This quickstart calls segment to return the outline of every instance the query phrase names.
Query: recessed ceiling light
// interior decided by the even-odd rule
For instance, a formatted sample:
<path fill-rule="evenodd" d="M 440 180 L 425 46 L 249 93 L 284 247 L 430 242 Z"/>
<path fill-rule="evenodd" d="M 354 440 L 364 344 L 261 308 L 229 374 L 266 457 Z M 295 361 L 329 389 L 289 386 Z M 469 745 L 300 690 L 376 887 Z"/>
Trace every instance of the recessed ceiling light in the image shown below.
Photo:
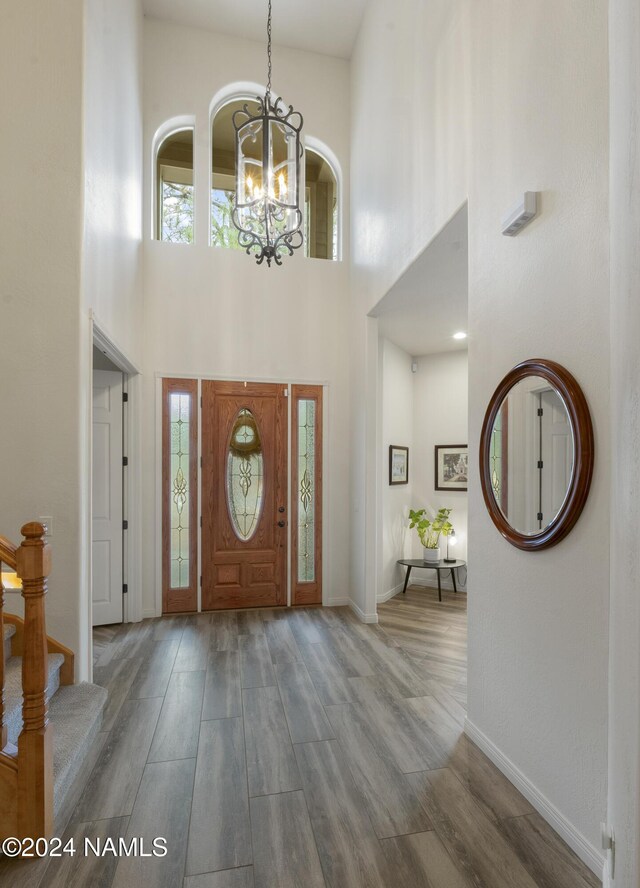
<path fill-rule="evenodd" d="M 458 340 L 462 340 L 467 338 L 467 336 L 466 332 L 465 332 L 459 331 L 461 332 L 456 332 L 453 336 L 454 339 Z"/>

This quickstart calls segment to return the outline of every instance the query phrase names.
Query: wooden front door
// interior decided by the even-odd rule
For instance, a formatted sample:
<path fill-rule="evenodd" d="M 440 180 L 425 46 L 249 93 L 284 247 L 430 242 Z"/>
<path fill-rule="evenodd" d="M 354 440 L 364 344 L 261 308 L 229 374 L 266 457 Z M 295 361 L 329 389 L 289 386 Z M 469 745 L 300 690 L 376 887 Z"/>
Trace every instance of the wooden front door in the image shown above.
<path fill-rule="evenodd" d="M 287 402 L 284 385 L 235 382 L 202 381 L 202 610 L 281 605 L 287 605 L 287 469 L 288 455 Z"/>

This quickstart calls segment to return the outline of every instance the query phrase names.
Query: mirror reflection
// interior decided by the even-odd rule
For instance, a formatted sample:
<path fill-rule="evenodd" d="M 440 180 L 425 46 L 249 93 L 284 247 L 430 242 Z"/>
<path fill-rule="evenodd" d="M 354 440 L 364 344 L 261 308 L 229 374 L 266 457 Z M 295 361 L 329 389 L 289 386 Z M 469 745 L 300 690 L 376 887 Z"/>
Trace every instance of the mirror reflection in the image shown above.
<path fill-rule="evenodd" d="M 574 437 L 569 415 L 561 395 L 543 377 L 531 376 L 521 380 L 512 387 L 502 402 L 494 423 L 489 454 L 492 492 L 496 502 L 511 526 L 522 534 L 535 535 L 545 529 L 557 515 L 563 505 L 571 483 L 574 461 Z"/>

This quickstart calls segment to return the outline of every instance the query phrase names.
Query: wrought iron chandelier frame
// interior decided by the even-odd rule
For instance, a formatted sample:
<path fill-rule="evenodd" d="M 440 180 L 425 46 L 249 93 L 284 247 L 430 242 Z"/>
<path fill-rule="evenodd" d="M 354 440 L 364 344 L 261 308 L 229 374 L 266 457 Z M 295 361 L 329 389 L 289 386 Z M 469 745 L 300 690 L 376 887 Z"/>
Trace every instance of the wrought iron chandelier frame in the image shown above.
<path fill-rule="evenodd" d="M 271 93 L 271 26 L 272 4 L 269 0 L 267 30 L 268 79 L 264 98 L 256 96 L 257 107 L 252 113 L 247 102 L 232 115 L 236 148 L 236 197 L 232 215 L 233 224 L 239 231 L 238 242 L 249 255 L 254 252 L 258 266 L 266 260 L 269 267 L 273 260 L 277 266 L 281 265 L 283 256 L 290 255 L 303 244 L 302 224 L 303 216 L 300 206 L 300 169 L 304 151 L 301 139 L 303 119 L 301 114 L 285 104 L 280 97 L 273 99 Z M 262 180 L 261 188 L 248 193 L 245 177 L 245 156 L 243 147 L 246 141 L 256 143 L 260 134 L 262 138 L 261 158 L 253 161 L 260 172 Z M 273 131 L 281 135 L 287 147 L 287 158 L 273 167 Z M 284 184 L 284 169 L 289 172 L 294 171 L 295 183 L 292 189 L 290 174 L 286 185 L 281 184 L 279 196 L 275 195 L 275 182 L 277 175 Z"/>

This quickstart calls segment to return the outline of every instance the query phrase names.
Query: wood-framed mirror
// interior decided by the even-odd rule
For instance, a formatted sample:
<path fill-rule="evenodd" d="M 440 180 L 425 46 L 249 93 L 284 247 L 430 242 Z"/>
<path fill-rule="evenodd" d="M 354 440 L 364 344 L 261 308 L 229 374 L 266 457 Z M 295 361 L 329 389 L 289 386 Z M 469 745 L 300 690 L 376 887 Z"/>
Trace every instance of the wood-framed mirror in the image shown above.
<path fill-rule="evenodd" d="M 551 547 L 561 541 L 571 530 L 580 516 L 589 492 L 594 462 L 594 438 L 590 413 L 584 393 L 573 376 L 558 363 L 544 359 L 530 359 L 517 365 L 502 380 L 491 398 L 483 424 L 480 446 L 480 474 L 484 500 L 492 521 L 505 539 L 522 550 L 536 551 Z"/>

